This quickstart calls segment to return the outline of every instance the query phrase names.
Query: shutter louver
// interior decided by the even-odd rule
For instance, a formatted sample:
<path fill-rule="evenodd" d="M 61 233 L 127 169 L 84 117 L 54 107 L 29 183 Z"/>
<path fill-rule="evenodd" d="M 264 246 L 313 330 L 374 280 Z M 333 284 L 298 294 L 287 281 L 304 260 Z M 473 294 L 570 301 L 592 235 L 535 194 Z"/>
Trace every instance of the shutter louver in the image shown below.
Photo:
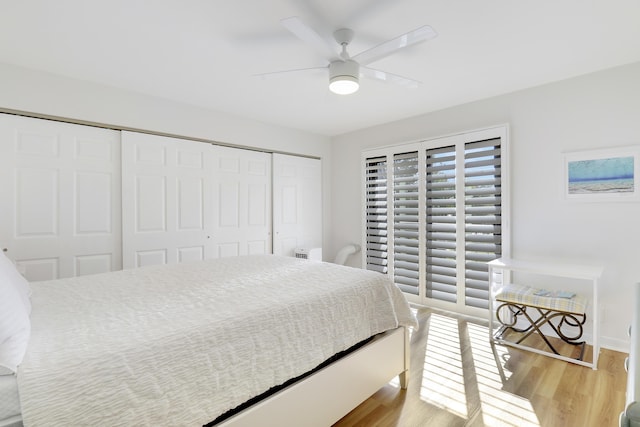
<path fill-rule="evenodd" d="M 488 271 L 487 262 L 500 257 L 502 252 L 501 243 L 502 239 L 501 196 L 501 155 L 500 138 L 475 142 L 465 144 L 465 301 L 465 305 L 482 308 L 488 308 Z"/>
<path fill-rule="evenodd" d="M 379 157 L 366 159 L 366 169 L 365 171 L 366 189 L 366 269 L 376 271 L 386 274 L 388 270 L 387 223 L 387 164 L 386 157 Z"/>
<path fill-rule="evenodd" d="M 393 158 L 393 234 L 394 250 L 393 258 L 394 266 L 394 281 L 403 291 L 417 295 L 419 290 L 419 196 L 418 151 L 408 153 L 396 154 Z"/>
<path fill-rule="evenodd" d="M 427 150 L 426 163 L 426 270 L 426 295 L 430 298 L 451 302 L 456 302 L 456 282 L 457 278 L 456 269 L 456 175 L 455 146 Z"/>

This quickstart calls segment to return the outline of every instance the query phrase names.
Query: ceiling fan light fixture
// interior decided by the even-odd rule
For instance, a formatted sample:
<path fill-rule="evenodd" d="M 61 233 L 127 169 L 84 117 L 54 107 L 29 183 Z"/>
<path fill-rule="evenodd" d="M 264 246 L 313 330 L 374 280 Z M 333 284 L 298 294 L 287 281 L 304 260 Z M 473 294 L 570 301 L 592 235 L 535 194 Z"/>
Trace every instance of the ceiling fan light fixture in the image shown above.
<path fill-rule="evenodd" d="M 352 60 L 340 61 L 332 61 L 329 66 L 330 75 L 329 82 L 329 88 L 331 92 L 342 95 L 346 95 L 354 93 L 359 89 L 359 64 Z"/>
<path fill-rule="evenodd" d="M 355 93 L 359 88 L 359 84 L 358 79 L 351 76 L 338 76 L 330 80 L 329 87 L 330 91 L 336 94 L 343 95 L 347 95 Z"/>

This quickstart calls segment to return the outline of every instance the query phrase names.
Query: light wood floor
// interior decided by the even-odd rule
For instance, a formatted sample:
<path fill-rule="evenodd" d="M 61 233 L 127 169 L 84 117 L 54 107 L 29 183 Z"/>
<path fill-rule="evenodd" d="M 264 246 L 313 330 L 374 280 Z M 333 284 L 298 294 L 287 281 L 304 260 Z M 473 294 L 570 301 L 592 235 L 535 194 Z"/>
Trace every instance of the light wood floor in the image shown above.
<path fill-rule="evenodd" d="M 626 373 L 623 366 L 626 354 L 605 349 L 601 351 L 597 370 L 509 347 L 497 346 L 494 354 L 488 341 L 488 328 L 484 325 L 421 307 L 417 312 L 420 328 L 412 334 L 411 349 L 410 381 L 407 391 L 401 390 L 395 380 L 372 396 L 338 422 L 333 427 L 369 427 L 468 426 L 569 427 L 574 426 L 613 427 L 618 425 L 618 418 L 625 404 Z"/>

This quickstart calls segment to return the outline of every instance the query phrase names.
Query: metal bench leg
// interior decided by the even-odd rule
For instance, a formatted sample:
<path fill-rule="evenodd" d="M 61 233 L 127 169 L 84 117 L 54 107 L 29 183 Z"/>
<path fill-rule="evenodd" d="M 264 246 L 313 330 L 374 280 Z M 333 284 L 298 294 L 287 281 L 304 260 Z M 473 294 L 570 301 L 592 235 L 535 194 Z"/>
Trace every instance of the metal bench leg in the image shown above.
<path fill-rule="evenodd" d="M 496 309 L 496 316 L 499 322 L 503 325 L 495 336 L 502 336 L 507 329 L 511 329 L 519 333 L 525 333 L 515 344 L 520 344 L 535 332 L 537 332 L 554 354 L 559 355 L 559 353 L 551 343 L 541 329 L 543 325 L 548 324 L 560 339 L 569 344 L 574 345 L 581 345 L 581 350 L 580 355 L 576 360 L 582 360 L 584 353 L 586 342 L 575 342 L 582 337 L 583 331 L 582 325 L 586 322 L 586 314 L 578 315 L 571 313 L 557 311 L 508 302 L 505 302 Z M 566 324 L 570 326 L 579 328 L 579 333 L 575 336 L 568 336 L 562 332 L 562 326 Z M 515 327 L 518 316 L 524 316 L 529 323 L 528 327 L 521 329 Z M 504 322 L 500 315 L 500 310 L 507 307 L 512 317 L 510 322 Z M 535 320 L 531 317 L 527 311 L 528 307 L 535 308 L 540 316 Z M 562 316 L 557 326 L 553 324 L 551 320 L 558 316 Z"/>

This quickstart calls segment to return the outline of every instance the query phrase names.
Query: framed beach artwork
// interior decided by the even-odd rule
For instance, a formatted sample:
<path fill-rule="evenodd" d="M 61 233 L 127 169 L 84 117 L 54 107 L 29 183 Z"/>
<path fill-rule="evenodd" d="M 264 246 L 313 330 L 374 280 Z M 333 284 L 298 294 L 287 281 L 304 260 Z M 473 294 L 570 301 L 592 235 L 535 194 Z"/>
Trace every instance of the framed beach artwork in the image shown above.
<path fill-rule="evenodd" d="M 564 158 L 564 195 L 567 200 L 584 201 L 640 201 L 640 146 L 630 146 L 617 148 L 588 151 L 565 153 Z"/>

